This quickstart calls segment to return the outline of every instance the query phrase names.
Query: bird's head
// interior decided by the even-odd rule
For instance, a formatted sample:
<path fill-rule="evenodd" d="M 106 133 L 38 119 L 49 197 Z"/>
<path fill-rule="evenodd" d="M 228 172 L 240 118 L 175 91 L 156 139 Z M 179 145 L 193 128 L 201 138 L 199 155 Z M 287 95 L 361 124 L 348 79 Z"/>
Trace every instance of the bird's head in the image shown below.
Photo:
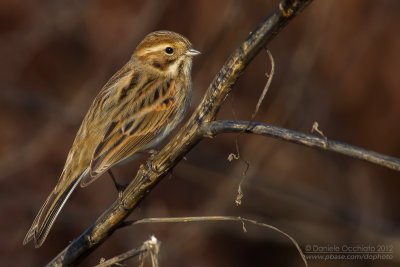
<path fill-rule="evenodd" d="M 132 57 L 145 67 L 161 74 L 168 75 L 177 75 L 185 73 L 186 74 L 190 71 L 193 56 L 200 54 L 200 52 L 193 48 L 189 40 L 183 36 L 177 33 L 169 31 L 156 31 L 147 35 L 137 47 Z"/>

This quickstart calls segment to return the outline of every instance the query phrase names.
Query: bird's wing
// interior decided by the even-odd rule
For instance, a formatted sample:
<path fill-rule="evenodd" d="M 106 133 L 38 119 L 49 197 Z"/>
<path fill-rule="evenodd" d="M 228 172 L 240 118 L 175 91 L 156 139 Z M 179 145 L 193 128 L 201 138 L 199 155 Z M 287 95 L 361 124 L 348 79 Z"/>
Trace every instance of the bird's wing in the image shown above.
<path fill-rule="evenodd" d="M 111 118 L 116 117 L 113 115 L 117 105 L 121 103 L 120 98 L 124 101 L 123 97 L 130 93 L 133 96 L 140 95 L 136 91 L 139 87 L 137 85 L 140 75 L 133 71 L 132 66 L 128 63 L 112 76 L 95 98 L 87 113 L 84 118 L 78 131 L 65 163 L 63 171 L 54 190 L 55 193 L 67 189 L 84 171 L 86 176 L 90 176 L 89 169 L 93 154 L 100 141 L 101 141 L 110 125 L 105 122 Z M 146 85 L 139 84 L 142 88 L 146 89 Z"/>
<path fill-rule="evenodd" d="M 129 115 L 122 113 L 113 120 L 105 134 L 103 139 L 95 149 L 90 166 L 90 174 L 83 178 L 81 182 L 81 186 L 87 186 L 103 173 L 113 166 L 129 158 L 135 153 L 146 149 L 151 145 L 153 141 L 159 139 L 168 124 L 173 118 L 177 111 L 176 106 L 177 99 L 173 97 L 173 92 L 177 91 L 176 83 L 172 81 L 158 84 L 160 86 L 151 86 L 146 94 L 148 97 L 143 96 L 143 99 L 138 99 L 130 103 L 134 111 Z"/>

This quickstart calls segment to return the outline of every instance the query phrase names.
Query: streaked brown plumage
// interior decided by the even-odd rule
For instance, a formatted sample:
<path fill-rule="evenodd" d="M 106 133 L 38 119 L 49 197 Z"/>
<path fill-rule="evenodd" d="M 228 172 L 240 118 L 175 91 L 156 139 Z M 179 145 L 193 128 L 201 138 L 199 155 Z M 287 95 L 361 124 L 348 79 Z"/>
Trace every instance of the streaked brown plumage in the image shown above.
<path fill-rule="evenodd" d="M 131 58 L 106 84 L 96 97 L 82 123 L 69 153 L 62 173 L 56 186 L 41 208 L 24 240 L 24 245 L 33 239 L 35 247 L 41 247 L 59 212 L 72 192 L 79 183 L 84 187 L 96 180 L 99 176 L 117 164 L 134 159 L 143 151 L 152 148 L 165 138 L 177 125 L 183 118 L 190 104 L 191 98 L 191 73 L 192 57 L 200 53 L 193 49 L 190 42 L 180 34 L 168 31 L 159 31 L 148 34 L 136 48 Z"/>

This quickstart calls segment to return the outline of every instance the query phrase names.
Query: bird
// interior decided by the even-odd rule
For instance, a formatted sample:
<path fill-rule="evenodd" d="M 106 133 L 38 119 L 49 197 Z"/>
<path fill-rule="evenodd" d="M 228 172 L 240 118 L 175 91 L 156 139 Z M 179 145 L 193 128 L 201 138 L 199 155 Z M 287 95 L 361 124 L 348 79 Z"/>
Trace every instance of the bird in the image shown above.
<path fill-rule="evenodd" d="M 182 121 L 190 106 L 192 94 L 192 84 L 191 73 L 193 57 L 200 54 L 186 37 L 176 32 L 162 30 L 150 33 L 138 44 L 128 62 L 112 76 L 96 96 L 82 122 L 67 157 L 63 170 L 55 187 L 46 200 L 37 215 L 31 227 L 24 238 L 23 246 L 32 241 L 36 249 L 42 245 L 61 210 L 69 197 L 79 183 L 82 187 L 88 186 L 104 173 L 115 166 L 138 158 L 146 151 L 153 148 L 163 140 Z"/>

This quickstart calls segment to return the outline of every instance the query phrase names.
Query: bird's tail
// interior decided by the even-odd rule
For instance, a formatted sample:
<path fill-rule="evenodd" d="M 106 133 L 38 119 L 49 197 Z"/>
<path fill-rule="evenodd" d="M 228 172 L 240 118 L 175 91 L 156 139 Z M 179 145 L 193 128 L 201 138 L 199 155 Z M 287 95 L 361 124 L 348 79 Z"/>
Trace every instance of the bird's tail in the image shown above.
<path fill-rule="evenodd" d="M 24 245 L 33 240 L 35 247 L 37 248 L 41 246 L 45 240 L 56 218 L 67 200 L 72 192 L 78 184 L 84 175 L 85 174 L 80 174 L 73 182 L 69 184 L 57 191 L 55 188 L 51 194 L 50 194 L 41 208 L 32 225 L 25 237 L 23 244 Z"/>

